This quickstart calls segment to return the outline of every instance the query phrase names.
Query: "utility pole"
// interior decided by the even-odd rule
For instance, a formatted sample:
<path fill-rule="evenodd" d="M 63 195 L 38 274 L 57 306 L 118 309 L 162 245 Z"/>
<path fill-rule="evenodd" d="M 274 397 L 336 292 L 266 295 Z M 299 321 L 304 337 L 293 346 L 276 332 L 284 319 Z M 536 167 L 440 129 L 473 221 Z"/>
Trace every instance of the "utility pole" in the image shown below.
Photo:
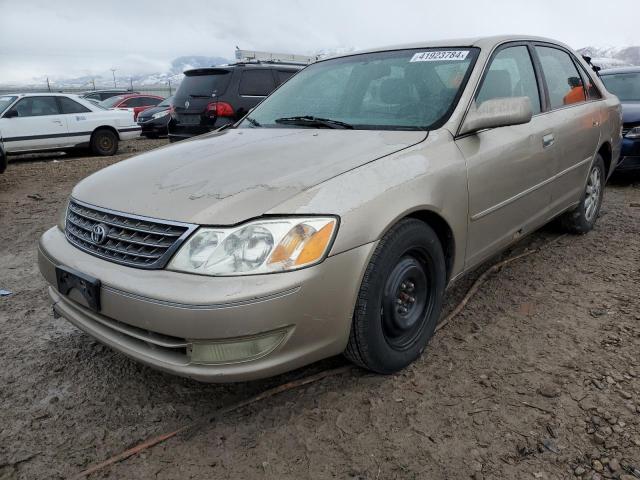
<path fill-rule="evenodd" d="M 114 88 L 117 88 L 116 81 L 115 73 L 116 69 L 115 68 L 111 68 L 112 73 L 113 77 Z"/>
<path fill-rule="evenodd" d="M 94 92 L 96 89 L 95 84 L 95 80 L 96 79 L 92 78 L 92 83 Z"/>
<path fill-rule="evenodd" d="M 133 86 L 132 77 L 130 77 L 130 90 L 133 91 Z"/>
<path fill-rule="evenodd" d="M 172 94 L 171 81 L 169 78 L 167 81 L 169 88 L 169 96 L 173 95 Z"/>
<path fill-rule="evenodd" d="M 47 80 L 47 82 L 48 92 L 51 93 L 51 89 L 49 81 L 49 80 L 48 76 L 46 80 Z"/>

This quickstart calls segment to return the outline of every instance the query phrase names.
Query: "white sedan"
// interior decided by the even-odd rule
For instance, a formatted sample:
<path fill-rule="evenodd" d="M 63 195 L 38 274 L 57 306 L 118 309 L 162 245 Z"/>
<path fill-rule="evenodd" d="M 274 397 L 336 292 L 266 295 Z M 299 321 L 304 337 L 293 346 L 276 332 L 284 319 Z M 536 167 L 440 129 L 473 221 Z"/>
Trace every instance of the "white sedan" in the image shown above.
<path fill-rule="evenodd" d="M 0 95 L 0 144 L 3 144 L 6 154 L 11 154 L 57 150 L 66 150 L 89 147 L 94 154 L 104 156 L 114 155 L 117 151 L 119 141 L 131 139 L 139 136 L 141 130 L 134 120 L 132 113 L 127 111 L 107 110 L 75 95 L 67 94 L 44 93 L 40 94 L 10 94 Z"/>

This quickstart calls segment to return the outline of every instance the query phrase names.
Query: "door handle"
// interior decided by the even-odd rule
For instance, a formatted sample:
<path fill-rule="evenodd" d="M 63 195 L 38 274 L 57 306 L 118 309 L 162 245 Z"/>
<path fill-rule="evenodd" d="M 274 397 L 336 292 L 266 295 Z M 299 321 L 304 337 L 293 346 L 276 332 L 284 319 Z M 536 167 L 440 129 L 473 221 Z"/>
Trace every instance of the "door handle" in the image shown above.
<path fill-rule="evenodd" d="M 592 124 L 593 127 L 598 127 L 600 126 L 600 122 L 598 120 L 594 120 Z"/>
<path fill-rule="evenodd" d="M 62 124 L 62 121 L 60 120 L 52 120 L 53 123 Z"/>
<path fill-rule="evenodd" d="M 542 140 L 543 144 L 543 148 L 547 148 L 552 146 L 555 142 L 555 138 L 553 134 L 547 134 L 543 136 Z"/>

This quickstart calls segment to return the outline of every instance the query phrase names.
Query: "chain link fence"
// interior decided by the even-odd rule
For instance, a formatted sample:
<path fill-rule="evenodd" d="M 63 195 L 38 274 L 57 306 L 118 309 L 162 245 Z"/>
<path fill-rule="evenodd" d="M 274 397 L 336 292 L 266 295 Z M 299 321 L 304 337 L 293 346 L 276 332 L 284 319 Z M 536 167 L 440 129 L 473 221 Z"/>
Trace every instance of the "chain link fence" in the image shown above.
<path fill-rule="evenodd" d="M 94 90 L 93 86 L 89 87 L 64 87 L 52 85 L 48 87 L 46 84 L 41 87 L 31 87 L 0 88 L 0 94 L 21 93 L 61 93 L 82 94 Z M 149 85 L 138 87 L 133 85 L 133 92 L 157 95 L 165 98 L 175 93 L 177 86 L 171 85 Z M 96 86 L 95 90 L 104 90 L 113 89 L 113 87 L 102 87 Z M 130 86 L 126 86 L 122 88 L 130 91 Z"/>

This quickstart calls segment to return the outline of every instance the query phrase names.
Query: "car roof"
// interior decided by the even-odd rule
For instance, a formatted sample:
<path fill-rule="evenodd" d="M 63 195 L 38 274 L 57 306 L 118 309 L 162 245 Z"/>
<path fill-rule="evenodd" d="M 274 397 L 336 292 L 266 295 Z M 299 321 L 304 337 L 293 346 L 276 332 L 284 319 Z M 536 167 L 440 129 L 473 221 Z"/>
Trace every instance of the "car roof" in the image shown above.
<path fill-rule="evenodd" d="M 186 75 L 195 74 L 201 74 L 213 73 L 223 71 L 231 71 L 236 68 L 240 67 L 247 68 L 259 68 L 300 70 L 307 65 L 279 62 L 238 62 L 236 63 L 222 65 L 185 70 L 183 73 Z"/>
<path fill-rule="evenodd" d="M 4 93 L 0 96 L 16 96 L 21 97 L 44 96 L 50 96 L 71 97 L 79 97 L 79 95 L 74 93 L 46 92 L 31 93 L 27 93 L 21 92 L 23 93 Z"/>
<path fill-rule="evenodd" d="M 600 70 L 600 75 L 606 75 L 626 73 L 640 73 L 640 66 L 630 66 L 628 67 L 620 67 L 605 69 Z"/>

